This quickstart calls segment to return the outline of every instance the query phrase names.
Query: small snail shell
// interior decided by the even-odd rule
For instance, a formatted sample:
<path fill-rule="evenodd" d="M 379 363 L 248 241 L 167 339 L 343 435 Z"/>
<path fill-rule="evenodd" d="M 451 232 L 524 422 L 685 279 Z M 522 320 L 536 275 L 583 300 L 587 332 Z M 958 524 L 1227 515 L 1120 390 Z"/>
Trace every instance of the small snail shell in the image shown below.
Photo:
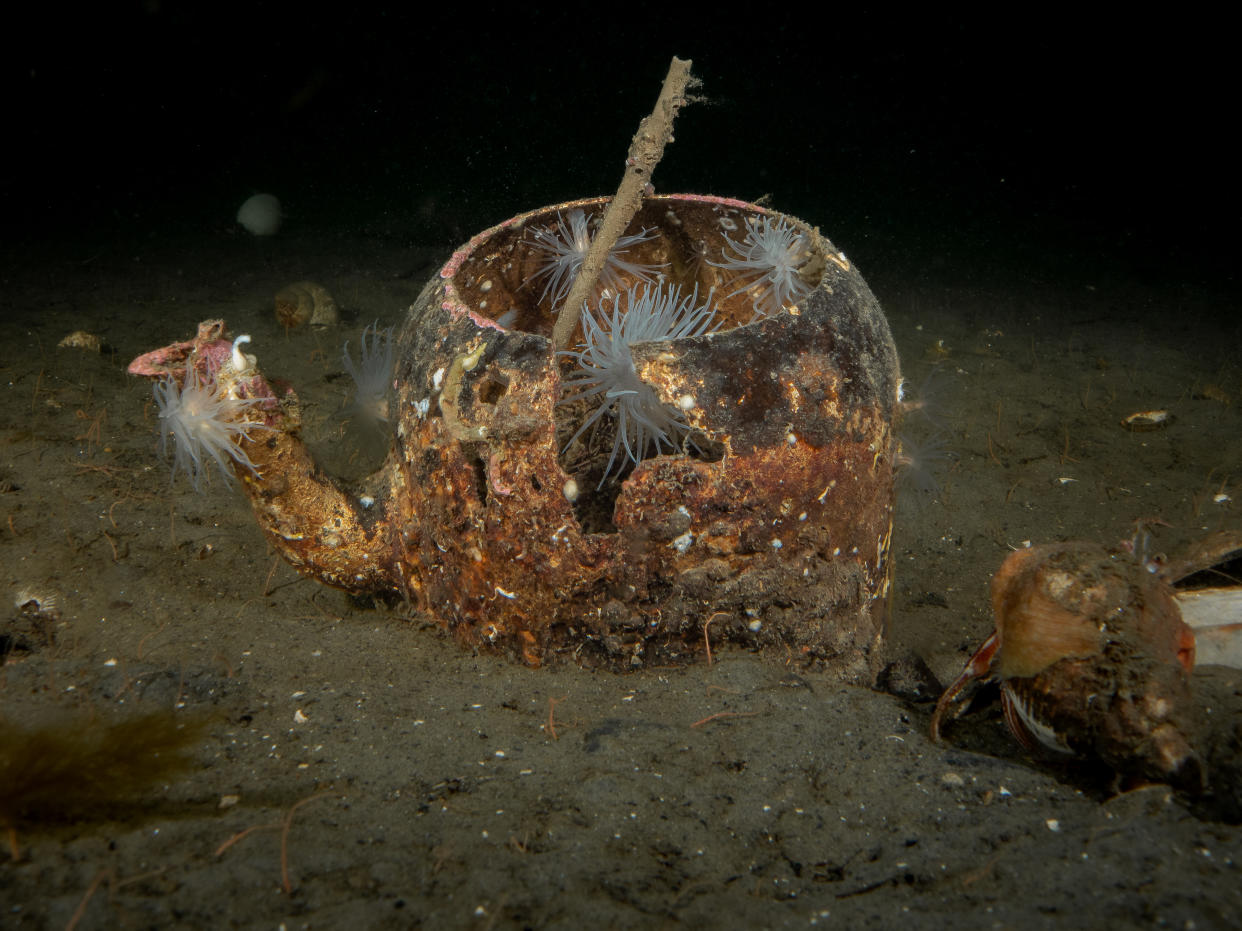
<path fill-rule="evenodd" d="M 285 329 L 294 329 L 307 324 L 318 327 L 335 326 L 339 320 L 338 310 L 334 300 L 324 287 L 314 282 L 302 281 L 288 285 L 277 293 L 275 300 L 275 312 L 277 320 Z"/>
<path fill-rule="evenodd" d="M 58 348 L 76 348 L 97 353 L 102 351 L 103 342 L 100 336 L 81 330 L 76 330 L 63 338 L 58 344 Z"/>

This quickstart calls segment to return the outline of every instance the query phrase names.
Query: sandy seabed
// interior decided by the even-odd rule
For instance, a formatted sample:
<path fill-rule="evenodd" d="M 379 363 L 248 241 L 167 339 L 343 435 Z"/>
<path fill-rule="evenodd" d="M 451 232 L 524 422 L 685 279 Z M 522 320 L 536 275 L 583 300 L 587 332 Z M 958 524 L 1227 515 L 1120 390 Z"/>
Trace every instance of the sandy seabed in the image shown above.
<path fill-rule="evenodd" d="M 1218 798 L 1196 803 L 1157 785 L 1117 794 L 1096 771 L 1032 760 L 1006 736 L 996 707 L 969 714 L 936 746 L 927 738 L 932 694 L 871 692 L 730 649 L 713 664 L 620 676 L 564 666 L 535 670 L 463 651 L 428 618 L 362 604 L 301 577 L 270 553 L 243 497 L 216 477 L 198 494 L 159 457 L 150 385 L 124 373 L 134 355 L 192 335 L 199 320 L 223 316 L 234 333 L 249 332 L 265 373 L 290 380 L 307 405 L 308 434 L 336 471 L 361 473 L 383 453 L 374 438 L 352 437 L 340 416 L 348 392 L 339 349 L 373 320 L 396 325 L 442 256 L 365 240 L 289 235 L 265 243 L 223 233 L 186 242 L 171 237 L 12 255 L 4 268 L 0 348 L 0 564 L 8 596 L 0 609 L 0 715 L 29 724 L 66 711 L 84 721 L 167 708 L 207 720 L 189 770 L 120 804 L 20 823 L 21 862 L 0 861 L 0 927 L 106 928 L 707 927 L 1238 927 L 1242 922 L 1242 844 L 1235 769 L 1242 674 L 1211 668 L 1195 673 L 1206 730 L 1218 744 Z M 928 415 L 902 427 L 928 463 L 901 497 L 893 543 L 892 655 L 918 654 L 946 682 L 991 629 L 987 581 L 1010 549 L 1029 541 L 1129 539 L 1138 519 L 1162 519 L 1159 544 L 1171 551 L 1211 530 L 1242 528 L 1242 324 L 1203 326 L 1227 318 L 1219 298 L 1193 290 L 1101 282 L 1092 288 L 931 283 L 862 269 L 889 316 L 909 383 L 929 397 Z M 282 332 L 271 312 L 280 287 L 307 277 L 328 286 L 345 312 L 337 332 Z M 1166 430 L 1138 435 L 1119 426 L 1127 413 L 1167 407 L 1177 418 Z M 56 347 L 77 328 L 102 336 L 103 353 Z M 48 609 L 38 617 L 17 607 L 34 593 Z"/>

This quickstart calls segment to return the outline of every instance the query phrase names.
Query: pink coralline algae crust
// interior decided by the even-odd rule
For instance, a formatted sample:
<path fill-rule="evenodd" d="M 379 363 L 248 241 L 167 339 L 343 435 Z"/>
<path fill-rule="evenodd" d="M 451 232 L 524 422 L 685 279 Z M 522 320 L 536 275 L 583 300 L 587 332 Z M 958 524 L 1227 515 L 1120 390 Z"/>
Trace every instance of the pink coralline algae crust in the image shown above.
<path fill-rule="evenodd" d="M 176 342 L 167 346 L 143 354 L 133 360 L 127 368 L 129 374 L 147 377 L 161 377 L 172 374 L 180 378 L 184 375 L 187 359 L 194 353 L 209 344 L 218 341 L 224 342 L 227 351 L 231 352 L 231 343 L 222 339 L 225 327 L 223 320 L 217 319 L 200 322 L 196 337 L 192 340 Z M 212 370 L 212 374 L 219 368 L 218 363 Z"/>

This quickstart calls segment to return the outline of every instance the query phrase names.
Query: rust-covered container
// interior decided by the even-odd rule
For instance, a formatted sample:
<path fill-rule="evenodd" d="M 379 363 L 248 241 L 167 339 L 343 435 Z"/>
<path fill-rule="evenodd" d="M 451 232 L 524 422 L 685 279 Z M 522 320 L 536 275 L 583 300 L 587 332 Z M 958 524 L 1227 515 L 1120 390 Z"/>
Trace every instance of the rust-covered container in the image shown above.
<path fill-rule="evenodd" d="M 728 640 L 762 649 L 781 661 L 824 667 L 853 682 L 873 679 L 885 628 L 893 497 L 893 421 L 899 378 L 896 350 L 879 304 L 856 269 L 826 239 L 797 220 L 734 199 L 680 195 L 648 198 L 630 227 L 622 256 L 596 289 L 601 307 L 622 308 L 630 288 L 673 287 L 712 307 L 711 321 L 693 336 L 629 344 L 634 372 L 677 428 L 675 444 L 637 449 L 632 462 L 617 464 L 616 412 L 591 415 L 603 396 L 574 400 L 575 356 L 555 353 L 550 337 L 563 290 L 552 273 L 557 230 L 568 249 L 576 222 L 588 229 L 608 200 L 582 200 L 524 214 L 478 235 L 455 253 L 413 304 L 398 338 L 390 416 L 395 442 L 387 465 L 358 489 L 347 489 L 316 471 L 297 437 L 295 401 L 287 396 L 270 416 L 271 435 L 253 434 L 248 449 L 259 474 L 239 470 L 268 536 L 295 566 L 351 592 L 393 592 L 436 617 L 468 645 L 503 650 L 534 666 L 558 657 L 619 670 L 690 661 Z M 238 388 L 243 395 L 272 396 L 261 376 L 251 373 Z"/>

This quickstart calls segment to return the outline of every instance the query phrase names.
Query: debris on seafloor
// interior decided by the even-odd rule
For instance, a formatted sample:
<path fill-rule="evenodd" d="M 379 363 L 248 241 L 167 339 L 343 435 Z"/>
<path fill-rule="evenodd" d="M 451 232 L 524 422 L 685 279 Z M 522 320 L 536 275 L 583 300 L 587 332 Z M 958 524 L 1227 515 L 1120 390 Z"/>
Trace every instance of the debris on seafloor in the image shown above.
<path fill-rule="evenodd" d="M 1035 546 L 1012 553 L 992 580 L 992 604 L 996 628 L 941 697 L 932 719 L 932 739 L 939 739 L 945 721 L 963 713 L 974 685 L 986 680 L 998 681 L 1006 723 L 1026 749 L 1101 760 L 1122 777 L 1163 781 L 1193 793 L 1204 791 L 1211 777 L 1197 744 L 1201 727 L 1189 676 L 1201 644 L 1205 655 L 1197 660 L 1239 666 L 1238 589 L 1222 588 L 1206 593 L 1178 592 L 1173 584 L 1242 553 L 1242 534 L 1220 534 L 1207 539 L 1178 561 L 1148 560 L 1138 545 L 1111 548 L 1080 542 Z M 1195 604 L 1188 612 L 1197 630 L 1183 617 L 1184 607 Z"/>

